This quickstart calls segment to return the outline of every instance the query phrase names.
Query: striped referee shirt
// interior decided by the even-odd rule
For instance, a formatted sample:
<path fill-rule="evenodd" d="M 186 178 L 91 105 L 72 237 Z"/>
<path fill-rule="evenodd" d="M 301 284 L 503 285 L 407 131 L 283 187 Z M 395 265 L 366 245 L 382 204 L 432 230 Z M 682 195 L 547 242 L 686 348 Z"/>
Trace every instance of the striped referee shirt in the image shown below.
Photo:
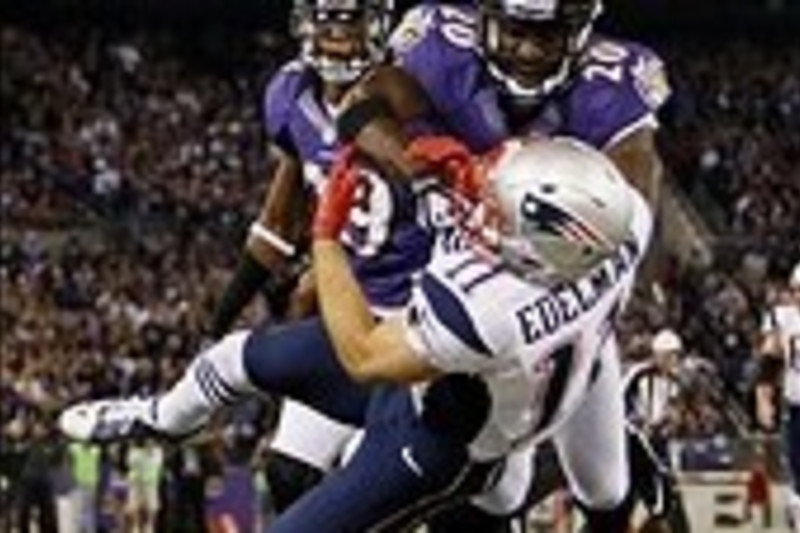
<path fill-rule="evenodd" d="M 636 424 L 650 427 L 657 426 L 666 421 L 669 405 L 679 395 L 680 387 L 677 377 L 673 374 L 665 373 L 652 361 L 647 361 L 632 365 L 625 374 L 623 381 L 625 404 L 627 417 Z"/>

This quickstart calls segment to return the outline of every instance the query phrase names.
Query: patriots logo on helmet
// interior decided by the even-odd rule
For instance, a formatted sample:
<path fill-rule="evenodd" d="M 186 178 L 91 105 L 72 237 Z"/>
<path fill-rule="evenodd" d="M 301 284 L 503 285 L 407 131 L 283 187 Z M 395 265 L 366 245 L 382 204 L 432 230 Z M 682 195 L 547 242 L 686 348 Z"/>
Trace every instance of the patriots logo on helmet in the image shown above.
<path fill-rule="evenodd" d="M 561 208 L 545 199 L 528 192 L 523 196 L 520 211 L 523 219 L 520 225 L 523 234 L 535 232 L 549 233 L 557 237 L 594 246 L 603 246 L 605 242 L 601 235 L 591 227 Z"/>

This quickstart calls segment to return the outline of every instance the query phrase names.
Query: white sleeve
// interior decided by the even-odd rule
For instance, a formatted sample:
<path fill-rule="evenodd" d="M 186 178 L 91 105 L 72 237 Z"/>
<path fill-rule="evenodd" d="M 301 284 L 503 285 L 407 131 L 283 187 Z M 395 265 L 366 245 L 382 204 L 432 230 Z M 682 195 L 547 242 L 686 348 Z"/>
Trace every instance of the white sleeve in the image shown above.
<path fill-rule="evenodd" d="M 467 299 L 454 287 L 427 270 L 422 275 L 412 297 L 406 316 L 406 322 L 409 341 L 419 354 L 436 367 L 445 372 L 478 372 L 494 366 L 498 363 L 495 351 L 479 327 L 474 307 L 475 302 Z"/>

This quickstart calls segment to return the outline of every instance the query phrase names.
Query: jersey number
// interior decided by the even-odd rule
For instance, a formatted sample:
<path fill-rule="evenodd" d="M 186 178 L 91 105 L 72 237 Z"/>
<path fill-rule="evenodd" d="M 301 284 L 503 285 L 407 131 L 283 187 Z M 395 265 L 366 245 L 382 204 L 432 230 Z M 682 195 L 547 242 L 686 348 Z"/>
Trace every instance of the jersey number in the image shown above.
<path fill-rule="evenodd" d="M 389 187 L 381 178 L 369 173 L 364 173 L 356 193 L 356 197 L 350 213 L 350 220 L 342 240 L 352 252 L 361 257 L 371 257 L 377 254 L 388 239 L 390 222 L 393 215 L 393 204 L 392 195 Z M 305 163 L 303 168 L 306 181 L 311 184 L 317 195 L 321 194 L 323 186 L 327 177 L 322 167 L 314 163 Z"/>
<path fill-rule="evenodd" d="M 380 178 L 371 173 L 364 173 L 356 193 L 356 198 L 350 214 L 350 223 L 343 237 L 345 243 L 349 245 L 356 254 L 362 257 L 371 257 L 377 255 L 389 237 L 390 227 L 393 210 L 393 203 L 391 191 L 387 183 Z"/>
<path fill-rule="evenodd" d="M 451 6 L 441 5 L 438 10 L 442 22 L 438 28 L 445 39 L 457 47 L 462 48 L 471 48 L 475 47 L 476 37 L 475 21 L 472 16 L 457 8 Z"/>
<path fill-rule="evenodd" d="M 475 255 L 466 258 L 449 269 L 445 272 L 445 276 L 457 285 L 464 293 L 469 294 L 477 287 L 482 285 L 496 276 L 503 270 L 500 264 L 489 264 L 479 257 Z"/>
<path fill-rule="evenodd" d="M 583 76 L 590 81 L 600 78 L 608 80 L 614 83 L 619 83 L 623 80 L 624 68 L 623 63 L 629 54 L 628 50 L 623 47 L 613 43 L 604 41 L 590 47 L 588 53 L 591 60 L 589 65 L 582 72 Z"/>

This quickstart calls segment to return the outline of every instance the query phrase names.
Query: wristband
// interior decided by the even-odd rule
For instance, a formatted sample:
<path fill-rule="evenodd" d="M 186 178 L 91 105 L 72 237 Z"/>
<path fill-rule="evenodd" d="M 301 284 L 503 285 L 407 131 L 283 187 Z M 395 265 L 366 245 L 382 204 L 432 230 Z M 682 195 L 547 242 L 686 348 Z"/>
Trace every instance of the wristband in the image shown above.
<path fill-rule="evenodd" d="M 294 256 L 297 251 L 295 246 L 273 231 L 268 228 L 258 221 L 254 221 L 249 228 L 249 234 L 257 238 L 262 240 L 274 248 L 283 255 L 290 258 Z"/>
<path fill-rule="evenodd" d="M 378 96 L 373 96 L 357 102 L 346 109 L 337 119 L 337 130 L 339 135 L 343 142 L 348 143 L 353 141 L 359 134 L 364 127 L 375 119 L 392 115 L 391 107 L 386 100 Z"/>

